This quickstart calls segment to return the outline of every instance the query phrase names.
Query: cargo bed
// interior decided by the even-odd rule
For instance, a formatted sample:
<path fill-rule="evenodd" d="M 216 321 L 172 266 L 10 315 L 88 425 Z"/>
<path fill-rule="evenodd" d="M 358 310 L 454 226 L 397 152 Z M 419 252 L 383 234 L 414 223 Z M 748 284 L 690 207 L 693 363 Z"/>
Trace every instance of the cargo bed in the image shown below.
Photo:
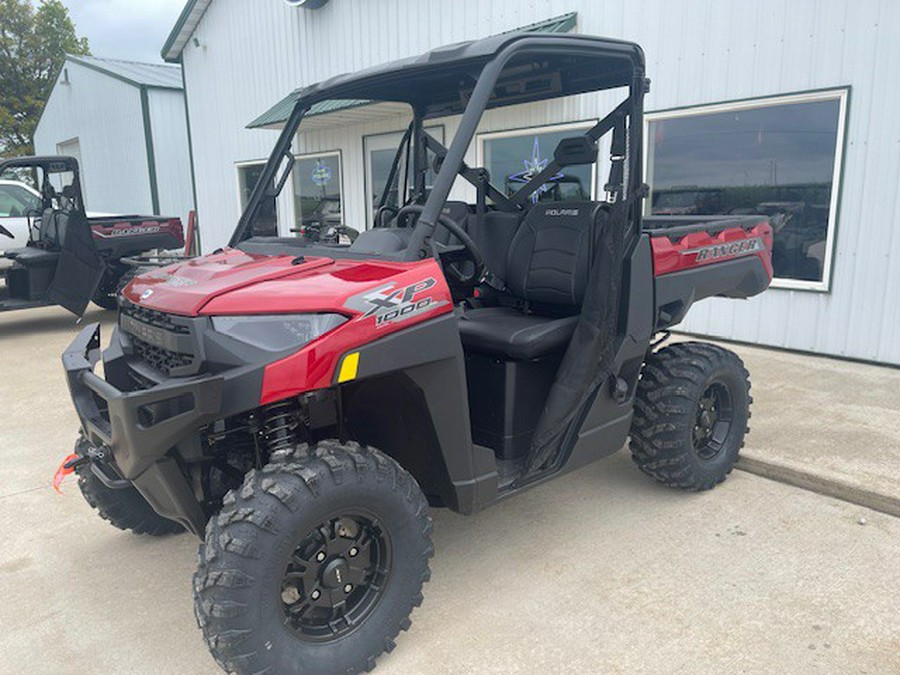
<path fill-rule="evenodd" d="M 650 235 L 653 256 L 656 316 L 656 329 L 662 330 L 678 324 L 695 301 L 712 296 L 747 298 L 763 291 L 770 284 L 773 274 L 770 252 L 772 247 L 772 228 L 766 216 L 648 216 L 643 219 L 644 231 Z"/>

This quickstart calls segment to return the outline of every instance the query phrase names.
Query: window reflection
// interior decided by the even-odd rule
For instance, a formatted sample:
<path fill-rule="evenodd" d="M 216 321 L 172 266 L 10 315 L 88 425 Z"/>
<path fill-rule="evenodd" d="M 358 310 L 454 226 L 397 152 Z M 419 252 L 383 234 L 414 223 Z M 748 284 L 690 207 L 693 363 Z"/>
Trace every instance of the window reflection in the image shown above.
<path fill-rule="evenodd" d="M 788 103 L 771 103 L 734 111 L 693 114 L 649 121 L 648 180 L 652 187 L 650 212 L 655 215 L 722 215 L 763 214 L 770 217 L 775 231 L 773 261 L 776 277 L 817 282 L 823 281 L 831 201 L 840 112 L 840 99 L 837 94 L 828 99 Z"/>
<path fill-rule="evenodd" d="M 277 236 L 277 225 L 276 200 L 274 196 L 264 198 L 252 224 L 253 236 Z M 242 210 L 246 207 L 251 194 L 263 171 L 265 163 L 247 165 L 238 167 L 240 197 Z"/>
<path fill-rule="evenodd" d="M 483 165 L 489 172 L 493 183 L 504 188 L 507 195 L 511 195 L 547 166 L 557 145 L 562 139 L 578 135 L 584 131 L 574 129 L 546 131 L 531 129 L 496 135 L 485 135 L 483 139 Z M 533 203 L 540 201 L 572 201 L 592 199 L 594 195 L 592 165 L 571 166 L 560 170 L 530 196 Z"/>
<path fill-rule="evenodd" d="M 336 153 L 329 153 L 304 157 L 296 159 L 292 174 L 295 205 L 295 232 L 305 235 L 314 235 L 329 228 L 338 227 L 343 223 L 343 217 L 340 155 Z"/>

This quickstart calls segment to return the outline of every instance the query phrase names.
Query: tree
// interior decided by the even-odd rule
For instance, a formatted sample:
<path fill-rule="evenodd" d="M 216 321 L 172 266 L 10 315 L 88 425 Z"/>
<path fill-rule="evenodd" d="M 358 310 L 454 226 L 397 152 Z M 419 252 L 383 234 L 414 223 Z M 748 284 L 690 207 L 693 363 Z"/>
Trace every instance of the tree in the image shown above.
<path fill-rule="evenodd" d="M 41 113 L 67 54 L 85 55 L 90 53 L 87 39 L 78 37 L 66 7 L 58 0 L 44 0 L 36 10 L 31 0 L 0 0 L 0 157 L 33 154 L 33 135 Z"/>

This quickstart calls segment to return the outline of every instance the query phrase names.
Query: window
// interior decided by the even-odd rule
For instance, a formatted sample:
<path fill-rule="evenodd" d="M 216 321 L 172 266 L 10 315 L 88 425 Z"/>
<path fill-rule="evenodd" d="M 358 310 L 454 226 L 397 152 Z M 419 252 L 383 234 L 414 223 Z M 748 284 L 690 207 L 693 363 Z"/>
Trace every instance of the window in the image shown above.
<path fill-rule="evenodd" d="M 479 164 L 488 170 L 492 183 L 510 195 L 522 186 L 548 164 L 558 143 L 564 138 L 581 135 L 586 130 L 592 127 L 592 122 L 479 134 Z M 543 201 L 559 201 L 590 200 L 595 198 L 595 165 L 565 167 L 531 195 L 532 202 Z"/>
<path fill-rule="evenodd" d="M 341 157 L 339 152 L 327 152 L 296 157 L 292 175 L 294 196 L 295 232 L 305 231 L 309 227 L 320 227 L 326 225 L 343 225 L 342 187 L 341 180 Z"/>
<path fill-rule="evenodd" d="M 369 214 L 369 225 L 374 222 L 375 211 L 385 187 L 395 155 L 403 137 L 403 132 L 392 133 L 364 136 L 364 149 L 366 160 L 366 180 Z M 434 154 L 428 151 L 428 169 L 426 173 L 426 192 L 430 191 L 436 175 L 433 170 L 432 165 Z M 442 125 L 433 127 L 425 127 L 426 131 L 438 141 L 444 144 L 444 129 Z M 397 191 L 392 191 L 385 204 L 395 208 L 398 206 Z M 405 165 L 400 165 L 399 170 L 401 177 L 406 169 Z M 402 178 L 397 184 L 402 187 Z"/>
<path fill-rule="evenodd" d="M 23 217 L 31 211 L 35 211 L 40 212 L 42 207 L 41 199 L 22 187 L 15 185 L 0 185 L 0 217 Z"/>
<path fill-rule="evenodd" d="M 80 174 L 79 178 L 83 194 L 87 192 L 85 177 L 85 169 L 82 162 L 80 147 L 80 141 L 78 137 L 57 144 L 57 155 L 68 156 L 75 158 L 79 166 Z M 51 176 L 51 182 L 56 183 L 55 177 L 62 181 L 62 178 L 55 176 Z M 59 185 L 57 189 L 62 188 Z"/>
<path fill-rule="evenodd" d="M 238 173 L 239 201 L 241 212 L 245 209 L 253 190 L 260 178 L 265 165 L 264 162 L 238 165 L 237 169 Z M 274 236 L 278 234 L 277 223 L 276 198 L 274 196 L 264 198 L 253 224 L 253 236 Z"/>
<path fill-rule="evenodd" d="M 828 290 L 834 234 L 847 90 L 837 90 L 647 114 L 647 182 L 652 186 L 647 208 L 652 215 L 728 215 L 763 214 L 770 217 L 775 233 L 773 260 L 776 284 L 784 287 Z"/>

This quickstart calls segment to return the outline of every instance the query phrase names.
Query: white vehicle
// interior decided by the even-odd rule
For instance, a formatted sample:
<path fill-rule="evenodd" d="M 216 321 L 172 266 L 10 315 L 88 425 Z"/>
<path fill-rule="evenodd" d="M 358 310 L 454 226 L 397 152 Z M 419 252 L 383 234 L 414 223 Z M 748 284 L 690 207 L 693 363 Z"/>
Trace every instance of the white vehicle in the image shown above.
<path fill-rule="evenodd" d="M 40 216 L 42 205 L 40 193 L 29 185 L 21 182 L 10 180 L 0 180 L 0 224 L 14 237 L 0 236 L 0 268 L 10 265 L 12 261 L 2 257 L 4 249 L 12 249 L 26 246 L 29 238 L 29 221 L 27 215 Z"/>

